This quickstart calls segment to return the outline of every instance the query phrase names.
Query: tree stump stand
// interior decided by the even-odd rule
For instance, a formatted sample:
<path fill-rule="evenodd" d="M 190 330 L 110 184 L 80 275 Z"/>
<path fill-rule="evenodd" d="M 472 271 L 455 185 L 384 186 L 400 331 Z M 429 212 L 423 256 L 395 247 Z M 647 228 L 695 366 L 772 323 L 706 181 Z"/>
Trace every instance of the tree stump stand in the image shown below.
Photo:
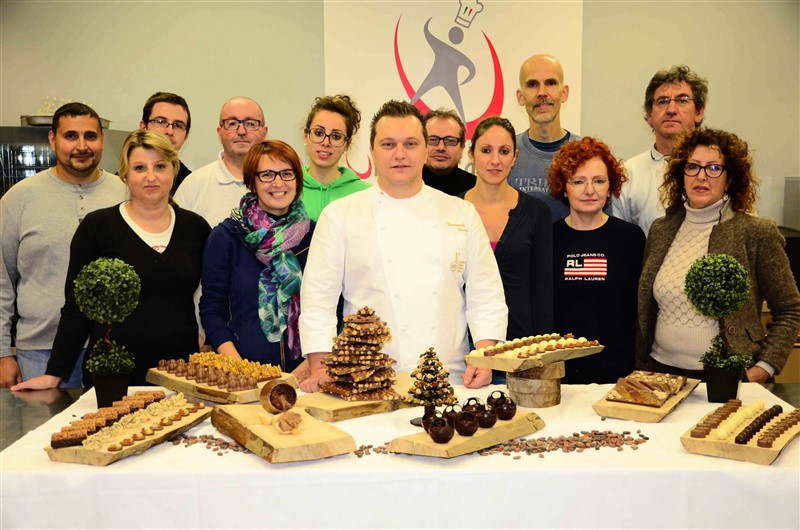
<path fill-rule="evenodd" d="M 531 408 L 542 408 L 551 407 L 559 404 L 561 400 L 561 379 L 565 374 L 565 363 L 561 361 L 540 367 L 516 372 L 507 372 L 507 384 L 509 395 L 519 406 Z"/>

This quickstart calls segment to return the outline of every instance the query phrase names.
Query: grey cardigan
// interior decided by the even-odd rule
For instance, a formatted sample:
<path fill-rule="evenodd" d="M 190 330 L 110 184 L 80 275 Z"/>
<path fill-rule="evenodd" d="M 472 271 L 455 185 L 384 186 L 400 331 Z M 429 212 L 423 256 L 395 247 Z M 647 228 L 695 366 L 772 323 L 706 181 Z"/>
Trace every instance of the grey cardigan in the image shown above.
<path fill-rule="evenodd" d="M 721 222 L 712 229 L 707 252 L 728 254 L 734 257 L 748 270 L 751 281 L 751 290 L 743 309 L 725 318 L 729 342 L 737 352 L 754 356 L 755 361 L 768 362 L 779 373 L 783 368 L 800 330 L 800 294 L 793 277 L 785 250 L 785 240 L 778 230 L 774 221 L 731 210 L 728 202 L 721 212 Z M 653 295 L 653 283 L 666 255 L 686 215 L 685 206 L 681 203 L 668 208 L 665 217 L 659 218 L 652 224 L 645 248 L 644 264 L 638 288 L 638 319 L 636 349 L 637 367 L 644 367 L 651 353 L 658 307 Z M 765 335 L 761 320 L 762 303 L 766 298 L 773 320 L 769 334 Z"/>

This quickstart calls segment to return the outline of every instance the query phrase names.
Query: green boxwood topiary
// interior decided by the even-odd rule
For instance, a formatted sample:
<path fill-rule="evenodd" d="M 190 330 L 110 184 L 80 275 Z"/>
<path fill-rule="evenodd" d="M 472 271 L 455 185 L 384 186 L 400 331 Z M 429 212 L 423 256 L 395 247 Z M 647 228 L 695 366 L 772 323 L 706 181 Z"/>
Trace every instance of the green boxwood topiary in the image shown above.
<path fill-rule="evenodd" d="M 725 317 L 741 309 L 744 305 L 750 290 L 750 281 L 748 272 L 736 259 L 729 255 L 723 254 L 709 254 L 695 261 L 688 270 L 685 279 L 685 291 L 689 300 L 698 312 L 706 317 L 715 318 Z"/>
<path fill-rule="evenodd" d="M 107 324 L 103 340 L 97 341 L 90 351 L 86 364 L 87 370 L 93 374 L 122 374 L 132 372 L 135 366 L 134 355 L 123 346 L 110 339 L 113 324 L 124 321 L 137 307 L 141 289 L 141 279 L 132 266 L 117 258 L 100 258 L 86 265 L 79 273 L 74 282 L 76 302 L 81 312 L 89 318 L 101 324 Z"/>

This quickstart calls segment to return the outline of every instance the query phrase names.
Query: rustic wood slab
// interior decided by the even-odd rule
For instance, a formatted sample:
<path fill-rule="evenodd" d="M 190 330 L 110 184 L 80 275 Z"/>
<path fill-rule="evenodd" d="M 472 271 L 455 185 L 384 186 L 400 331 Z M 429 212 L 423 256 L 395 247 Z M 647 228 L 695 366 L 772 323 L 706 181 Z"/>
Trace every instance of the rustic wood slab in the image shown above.
<path fill-rule="evenodd" d="M 298 397 L 296 406 L 304 408 L 310 415 L 322 421 L 329 422 L 334 422 L 380 413 L 393 411 L 402 408 L 414 406 L 404 402 L 400 399 L 387 401 L 347 401 L 337 396 L 320 392 L 303 395 Z M 400 372 L 395 375 L 396 382 L 392 387 L 401 397 L 406 395 L 413 384 L 413 379 L 409 372 Z"/>
<path fill-rule="evenodd" d="M 604 398 L 593 404 L 593 408 L 601 417 L 607 417 L 630 420 L 645 423 L 657 423 L 662 420 L 693 392 L 700 382 L 700 380 L 689 378 L 686 382 L 683 388 L 676 394 L 672 396 L 660 407 L 656 407 L 611 401 Z"/>
<path fill-rule="evenodd" d="M 769 465 L 775 460 L 786 445 L 800 434 L 800 424 L 795 425 L 774 441 L 772 448 L 757 447 L 758 432 L 747 444 L 735 444 L 735 438 L 751 421 L 746 421 L 736 429 L 724 440 L 718 440 L 717 435 L 717 429 L 712 429 L 706 438 L 692 438 L 690 433 L 694 426 L 681 436 L 680 440 L 685 449 L 692 453 L 750 462 L 762 465 Z M 789 413 L 785 411 L 767 424 L 760 432 L 779 421 Z"/>
<path fill-rule="evenodd" d="M 508 352 L 503 353 L 489 357 L 476 354 L 472 352 L 466 356 L 466 361 L 468 365 L 484 368 L 488 368 L 508 372 L 516 372 L 540 367 L 557 362 L 586 356 L 598 353 L 605 348 L 601 344 L 600 346 L 577 348 L 572 348 L 550 351 L 527 358 L 520 358 L 513 356 Z"/>
<path fill-rule="evenodd" d="M 229 436 L 248 449 L 271 463 L 281 463 L 314 460 L 348 453 L 356 450 L 356 444 L 351 435 L 330 424 L 315 419 L 299 406 L 290 409 L 302 416 L 303 420 L 298 431 L 292 434 L 280 434 L 275 427 L 266 425 L 260 420 L 260 414 L 271 418 L 275 415 L 265 411 L 260 405 L 221 405 L 215 407 L 211 419 L 213 424 L 220 432 Z"/>
<path fill-rule="evenodd" d="M 217 386 L 212 386 L 187 379 L 182 376 L 178 376 L 156 368 L 149 368 L 146 377 L 146 381 L 156 385 L 164 387 L 177 392 L 181 392 L 185 395 L 216 403 L 250 403 L 259 401 L 261 390 L 267 381 L 257 383 L 257 388 L 244 391 L 232 392 L 223 389 Z M 280 378 L 295 388 L 299 388 L 298 382 L 294 374 L 282 373 Z"/>
<path fill-rule="evenodd" d="M 85 464 L 99 466 L 105 466 L 129 456 L 140 454 L 151 447 L 182 433 L 205 420 L 212 413 L 213 407 L 206 407 L 188 415 L 159 431 L 154 431 L 153 435 L 146 437 L 140 441 L 134 441 L 133 445 L 124 447 L 119 451 L 97 450 L 90 450 L 80 446 L 68 447 L 55 449 L 47 445 L 44 449 L 52 461 Z M 141 426 L 131 430 L 131 434 L 139 431 Z M 120 439 L 126 437 L 121 434 Z"/>
<path fill-rule="evenodd" d="M 545 422 L 534 412 L 526 412 L 519 409 L 514 418 L 508 421 L 499 421 L 490 429 L 479 429 L 472 437 L 465 437 L 456 433 L 451 441 L 445 444 L 434 443 L 428 433 L 422 432 L 394 439 L 388 444 L 387 449 L 392 452 L 443 458 L 451 458 L 481 450 L 494 445 L 519 437 L 529 435 L 545 427 Z"/>

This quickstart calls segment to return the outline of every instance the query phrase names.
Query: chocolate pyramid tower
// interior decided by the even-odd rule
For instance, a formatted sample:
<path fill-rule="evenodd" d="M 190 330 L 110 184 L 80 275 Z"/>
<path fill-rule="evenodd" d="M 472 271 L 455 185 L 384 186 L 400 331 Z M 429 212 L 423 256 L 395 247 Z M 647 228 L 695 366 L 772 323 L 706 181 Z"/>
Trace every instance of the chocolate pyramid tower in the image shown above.
<path fill-rule="evenodd" d="M 439 406 L 456 404 L 457 400 L 453 388 L 449 382 L 449 371 L 444 368 L 435 351 L 432 347 L 420 355 L 418 366 L 410 375 L 415 379 L 413 387 L 409 389 L 407 401 L 416 405 L 432 405 Z"/>
<path fill-rule="evenodd" d="M 338 396 L 348 401 L 387 400 L 399 399 L 399 395 L 392 389 L 395 373 L 391 366 L 397 362 L 387 354 L 379 352 L 384 344 L 392 339 L 387 324 L 377 316 L 372 308 L 364 307 L 355 314 L 344 317 L 344 329 L 334 340 L 331 354 L 325 357 L 323 362 L 327 367 L 327 373 L 334 381 L 320 384 L 320 389 L 324 392 Z"/>

